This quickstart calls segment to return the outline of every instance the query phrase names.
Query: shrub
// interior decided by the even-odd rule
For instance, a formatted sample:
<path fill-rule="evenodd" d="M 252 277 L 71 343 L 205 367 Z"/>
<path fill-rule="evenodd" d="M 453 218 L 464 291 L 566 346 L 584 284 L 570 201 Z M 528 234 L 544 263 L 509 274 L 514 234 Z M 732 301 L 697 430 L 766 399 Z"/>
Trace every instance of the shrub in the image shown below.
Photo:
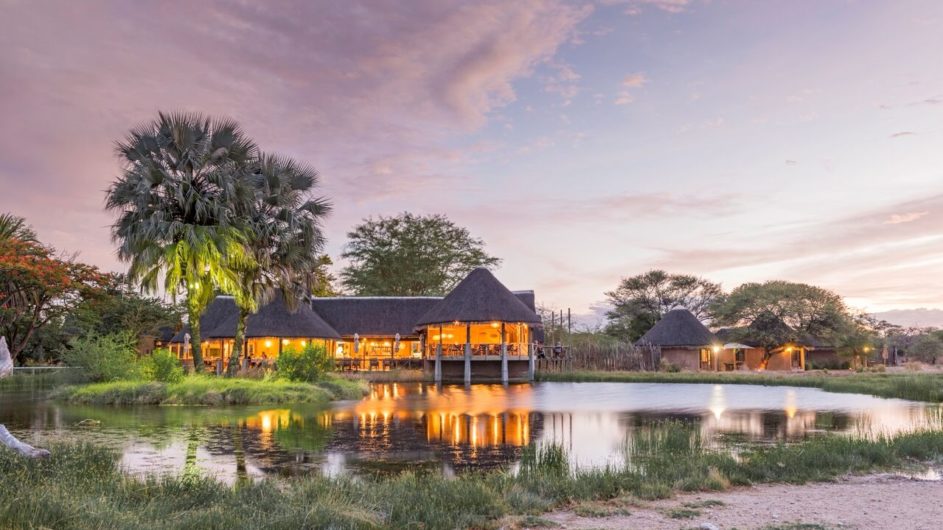
<path fill-rule="evenodd" d="M 102 382 L 135 379 L 141 376 L 134 339 L 126 332 L 100 336 L 91 334 L 74 339 L 70 343 L 71 348 L 63 354 L 63 359 L 67 365 L 80 368 L 91 381 Z"/>
<path fill-rule="evenodd" d="M 681 371 L 679 366 L 669 362 L 662 362 L 660 367 L 662 371 L 670 373 L 677 373 Z"/>
<path fill-rule="evenodd" d="M 289 348 L 281 352 L 276 362 L 279 377 L 293 381 L 314 382 L 319 380 L 327 373 L 333 369 L 333 361 L 324 345 L 310 343 L 301 349 Z"/>
<path fill-rule="evenodd" d="M 184 376 L 184 371 L 181 362 L 172 352 L 167 349 L 156 349 L 149 357 L 144 360 L 142 371 L 145 378 L 151 380 L 168 383 L 175 383 L 181 381 Z"/>

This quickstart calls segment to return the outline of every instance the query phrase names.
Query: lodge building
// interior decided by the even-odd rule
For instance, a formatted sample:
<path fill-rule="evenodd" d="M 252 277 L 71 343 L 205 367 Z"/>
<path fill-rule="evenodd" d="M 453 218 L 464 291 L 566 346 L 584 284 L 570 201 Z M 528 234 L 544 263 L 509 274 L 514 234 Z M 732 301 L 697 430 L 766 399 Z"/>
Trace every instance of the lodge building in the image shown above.
<path fill-rule="evenodd" d="M 310 343 L 321 344 L 331 353 L 339 370 L 382 370 L 398 368 L 424 369 L 439 381 L 446 379 L 499 379 L 503 381 L 533 379 L 536 349 L 542 338 L 541 322 L 536 313 L 534 291 L 510 291 L 487 270 L 480 268 L 473 271 L 445 297 L 318 297 L 301 304 L 292 313 L 280 296 L 247 318 L 241 366 L 270 366 L 286 348 L 302 348 Z M 202 355 L 207 368 L 221 372 L 232 354 L 239 311 L 232 296 L 218 296 L 209 305 L 200 320 Z M 189 329 L 184 327 L 171 341 L 171 348 L 184 363 L 192 363 Z"/>

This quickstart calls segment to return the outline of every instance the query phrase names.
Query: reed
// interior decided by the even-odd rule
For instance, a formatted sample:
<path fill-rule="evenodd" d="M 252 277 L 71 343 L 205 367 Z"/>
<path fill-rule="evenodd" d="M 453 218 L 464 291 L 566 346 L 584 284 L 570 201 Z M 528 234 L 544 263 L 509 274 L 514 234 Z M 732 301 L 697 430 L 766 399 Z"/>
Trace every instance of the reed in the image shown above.
<path fill-rule="evenodd" d="M 452 478 L 435 473 L 358 478 L 325 478 L 320 474 L 226 485 L 198 474 L 134 477 L 121 472 L 118 455 L 111 450 L 85 445 L 52 446 L 52 457 L 46 460 L 25 460 L 8 451 L 0 454 L 0 528 L 124 529 L 205 528 L 327 528 L 350 529 L 397 528 L 449 529 L 456 528 L 498 528 L 512 515 L 536 520 L 545 511 L 566 506 L 595 506 L 629 496 L 641 498 L 665 497 L 682 490 L 713 491 L 734 485 L 770 482 L 799 483 L 830 479 L 851 472 L 868 472 L 902 467 L 915 460 L 943 458 L 943 431 L 922 432 L 872 440 L 827 436 L 792 445 L 782 445 L 748 451 L 736 457 L 706 448 L 695 426 L 679 422 L 665 422 L 626 447 L 626 466 L 590 470 L 574 469 L 567 462 L 565 451 L 559 446 L 528 447 L 519 473 L 505 472 L 471 473 Z M 604 509 L 617 513 L 619 506 L 606 504 Z"/>

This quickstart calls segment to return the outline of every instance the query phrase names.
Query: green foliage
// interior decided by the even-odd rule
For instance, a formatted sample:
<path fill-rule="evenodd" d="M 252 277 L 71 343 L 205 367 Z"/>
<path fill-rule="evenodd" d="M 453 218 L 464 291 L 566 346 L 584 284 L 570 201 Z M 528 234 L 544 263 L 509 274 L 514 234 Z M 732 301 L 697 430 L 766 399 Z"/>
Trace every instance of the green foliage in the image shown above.
<path fill-rule="evenodd" d="M 356 295 L 393 295 L 398 296 L 443 295 L 477 267 L 496 267 L 501 260 L 486 254 L 482 240 L 471 236 L 468 230 L 458 226 L 443 215 L 418 216 L 410 213 L 403 213 L 395 217 L 368 219 L 347 234 L 349 240 L 343 256 L 350 263 L 341 273 L 342 284 Z"/>
<path fill-rule="evenodd" d="M 775 317 L 796 332 L 818 336 L 827 336 L 838 330 L 848 320 L 848 311 L 841 297 L 835 293 L 812 285 L 782 281 L 769 281 L 764 283 L 749 283 L 739 286 L 712 308 L 715 320 L 719 325 L 747 326 L 759 318 Z"/>
<path fill-rule="evenodd" d="M 325 403 L 331 400 L 359 398 L 366 394 L 366 386 L 361 382 L 338 383 L 329 380 L 320 384 L 313 384 L 276 379 L 258 380 L 223 378 L 214 376 L 190 375 L 175 383 L 136 381 L 120 381 L 62 388 L 54 394 L 55 398 L 78 404 L 111 405 L 145 404 L 152 405 L 233 405 L 299 403 Z"/>
<path fill-rule="evenodd" d="M 333 370 L 333 360 L 326 348 L 322 344 L 309 343 L 300 350 L 293 347 L 287 348 L 280 353 L 276 363 L 279 377 L 292 381 L 311 382 L 319 381 L 328 373 Z"/>
<path fill-rule="evenodd" d="M 249 314 L 254 312 L 278 290 L 288 305 L 293 307 L 301 298 L 320 288 L 319 283 L 325 280 L 322 269 L 324 265 L 320 253 L 324 245 L 324 236 L 320 226 L 323 219 L 330 211 L 330 205 L 326 199 L 312 197 L 320 179 L 315 169 L 288 158 L 271 155 L 261 155 L 253 163 L 252 172 L 247 179 L 252 198 L 239 212 L 238 223 L 245 236 L 243 244 L 250 259 L 230 264 L 236 274 L 236 289 L 231 291 L 240 310 L 236 330 L 234 351 L 230 358 L 228 370 L 231 376 L 236 373 L 241 356 L 245 325 Z"/>
<path fill-rule="evenodd" d="M 155 335 L 164 327 L 175 327 L 181 322 L 181 312 L 179 307 L 165 302 L 158 298 L 141 296 L 124 275 L 111 274 L 102 292 L 78 305 L 65 319 L 62 326 L 66 332 L 74 336 L 95 333 L 103 335 L 125 332 L 135 337 L 146 335 Z"/>
<path fill-rule="evenodd" d="M 20 361 L 27 353 L 35 360 L 45 358 L 44 350 L 40 345 L 45 331 L 60 322 L 84 301 L 97 297 L 108 278 L 95 267 L 59 257 L 55 249 L 38 241 L 35 234 L 22 218 L 4 214 L 0 218 L 0 303 L 0 335 L 6 338 L 14 362 Z"/>
<path fill-rule="evenodd" d="M 172 352 L 167 349 L 157 349 L 149 356 L 143 360 L 142 373 L 145 379 L 166 383 L 175 383 L 179 382 L 183 379 L 185 374 L 180 360 Z"/>
<path fill-rule="evenodd" d="M 135 339 L 125 332 L 108 335 L 88 335 L 74 339 L 71 343 L 71 348 L 63 356 L 64 362 L 69 366 L 80 368 L 89 380 L 97 382 L 107 382 L 136 379 L 141 376 L 141 368 L 135 347 Z"/>
<path fill-rule="evenodd" d="M 920 336 L 908 350 L 908 356 L 920 361 L 928 363 L 935 364 L 937 359 L 943 355 L 943 341 L 934 334 L 928 333 Z"/>
<path fill-rule="evenodd" d="M 662 270 L 652 270 L 646 273 L 622 279 L 618 288 L 605 294 L 613 309 L 607 313 L 607 333 L 632 342 L 636 341 L 671 309 L 686 308 L 701 320 L 710 320 L 710 310 L 723 296 L 720 285 L 696 276 L 668 273 Z"/>
<path fill-rule="evenodd" d="M 799 443 L 745 451 L 736 458 L 702 445 L 695 426 L 677 422 L 654 425 L 647 441 L 627 450 L 627 466 L 563 471 L 557 460 L 563 449 L 546 449 L 547 461 L 538 455 L 529 473 L 492 472 L 463 474 L 457 477 L 408 473 L 390 477 L 328 478 L 315 473 L 290 479 L 253 481 L 230 486 L 195 473 L 178 476 L 133 476 L 122 473 L 117 455 L 112 450 L 80 445 L 54 445 L 50 459 L 24 459 L 7 450 L 0 453 L 0 521 L 11 528 L 120 529 L 195 528 L 422 528 L 426 530 L 499 527 L 506 514 L 529 515 L 521 521 L 549 527 L 535 515 L 558 507 L 577 506 L 588 516 L 625 513 L 618 502 L 628 495 L 643 499 L 664 498 L 679 490 L 711 491 L 734 484 L 779 483 L 799 484 L 813 480 L 828 480 L 852 472 L 868 472 L 898 467 L 915 458 L 923 460 L 943 457 L 943 431 L 923 432 L 873 440 L 826 436 Z M 720 504 L 707 501 L 680 507 L 675 515 L 688 518 L 692 512 Z"/>
<path fill-rule="evenodd" d="M 244 250 L 245 235 L 238 227 L 237 215 L 251 195 L 244 190 L 250 165 L 259 152 L 254 143 L 244 135 L 238 124 L 230 120 L 214 120 L 198 114 L 159 114 L 158 119 L 134 129 L 116 146 L 123 168 L 122 173 L 107 191 L 106 208 L 118 214 L 118 218 L 112 228 L 112 237 L 119 243 L 118 258 L 129 263 L 129 279 L 155 291 L 162 277 L 164 288 L 175 295 L 182 290 L 187 293 L 188 319 L 191 326 L 195 370 L 202 370 L 199 318 L 216 291 L 236 292 L 239 287 L 233 266 L 245 266 L 251 259 Z"/>

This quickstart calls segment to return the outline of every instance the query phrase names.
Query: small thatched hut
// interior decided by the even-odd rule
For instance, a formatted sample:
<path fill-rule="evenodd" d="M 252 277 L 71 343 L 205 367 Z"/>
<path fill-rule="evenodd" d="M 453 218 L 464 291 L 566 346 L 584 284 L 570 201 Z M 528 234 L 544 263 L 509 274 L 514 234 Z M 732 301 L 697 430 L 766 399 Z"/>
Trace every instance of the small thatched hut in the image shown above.
<path fill-rule="evenodd" d="M 687 309 L 675 309 L 668 312 L 646 333 L 636 342 L 639 347 L 653 347 L 660 350 L 662 365 L 671 364 L 683 370 L 714 370 L 716 352 L 720 351 L 719 340 Z"/>

